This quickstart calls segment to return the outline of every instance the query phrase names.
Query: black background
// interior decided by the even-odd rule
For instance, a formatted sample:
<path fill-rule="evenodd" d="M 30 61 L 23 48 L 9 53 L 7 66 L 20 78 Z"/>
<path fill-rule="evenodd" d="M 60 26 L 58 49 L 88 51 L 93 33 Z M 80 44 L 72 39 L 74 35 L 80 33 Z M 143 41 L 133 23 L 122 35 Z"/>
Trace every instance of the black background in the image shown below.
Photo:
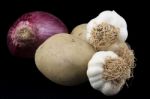
<path fill-rule="evenodd" d="M 26 99 L 31 99 L 29 98 L 36 99 L 44 99 L 63 98 L 67 99 L 78 98 L 85 98 L 94 99 L 107 98 L 103 94 L 91 88 L 89 83 L 87 82 L 78 86 L 70 87 L 61 86 L 54 83 L 50 81 L 41 74 L 37 69 L 34 62 L 34 59 L 20 59 L 11 55 L 8 50 L 6 42 L 6 38 L 8 30 L 13 23 L 18 17 L 27 12 L 40 10 L 41 11 L 45 11 L 53 14 L 60 18 L 67 26 L 70 33 L 74 26 L 84 23 L 86 23 L 91 19 L 97 16 L 101 11 L 108 10 L 114 10 L 126 19 L 128 26 L 129 35 L 127 41 L 131 46 L 131 48 L 135 50 L 135 55 L 137 59 L 136 64 L 137 64 L 134 73 L 134 77 L 128 83 L 128 87 L 125 86 L 121 92 L 117 95 L 112 98 L 119 97 L 129 97 L 148 96 L 146 89 L 147 89 L 148 82 L 149 76 L 146 70 L 148 70 L 148 62 L 149 57 L 146 57 L 149 55 L 148 48 L 149 44 L 148 33 L 149 35 L 148 26 L 148 15 L 146 10 L 148 10 L 148 6 L 144 5 L 147 3 L 139 2 L 122 1 L 116 2 L 112 1 L 112 2 L 108 1 L 104 2 L 100 1 L 93 1 L 95 0 L 89 1 L 69 1 L 59 0 L 61 1 L 56 0 L 44 1 L 45 0 L 39 1 L 25 1 L 19 0 L 17 1 L 11 1 L 0 3 L 0 56 L 1 54 L 0 63 L 0 99 L 17 99 L 17 98 L 21 99 L 25 98 Z M 108 97 L 111 98 L 113 97 Z"/>

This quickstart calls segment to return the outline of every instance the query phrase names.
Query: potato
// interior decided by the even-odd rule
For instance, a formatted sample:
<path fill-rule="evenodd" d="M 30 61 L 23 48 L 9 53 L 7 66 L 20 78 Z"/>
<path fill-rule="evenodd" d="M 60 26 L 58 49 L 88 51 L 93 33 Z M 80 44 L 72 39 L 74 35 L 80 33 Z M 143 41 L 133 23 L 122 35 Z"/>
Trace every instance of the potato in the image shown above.
<path fill-rule="evenodd" d="M 86 28 L 87 24 L 81 24 L 77 26 L 72 30 L 71 34 L 74 36 L 86 41 L 86 35 L 85 37 Z"/>
<path fill-rule="evenodd" d="M 49 38 L 36 50 L 35 57 L 35 62 L 39 70 L 42 73 L 49 79 L 56 83 L 63 85 L 70 86 L 77 85 L 81 83 L 86 81 L 87 79 L 86 73 L 88 61 L 90 60 L 92 56 L 95 52 L 93 48 L 89 44 L 84 41 L 69 34 L 63 33 L 59 33 L 61 34 L 57 34 Z"/>

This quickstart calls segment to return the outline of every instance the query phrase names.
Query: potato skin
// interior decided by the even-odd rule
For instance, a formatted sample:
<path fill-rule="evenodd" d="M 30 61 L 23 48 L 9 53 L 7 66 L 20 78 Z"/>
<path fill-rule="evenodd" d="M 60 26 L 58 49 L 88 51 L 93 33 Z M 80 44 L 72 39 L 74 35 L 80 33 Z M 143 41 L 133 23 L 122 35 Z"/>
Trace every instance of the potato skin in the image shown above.
<path fill-rule="evenodd" d="M 86 36 L 85 36 L 87 24 L 85 23 L 83 24 L 81 24 L 77 26 L 72 30 L 71 35 L 75 36 L 76 37 L 86 41 Z"/>
<path fill-rule="evenodd" d="M 77 38 L 69 34 L 63 33 L 59 33 L 61 34 L 57 34 L 47 39 L 37 50 L 35 54 L 35 62 L 37 67 L 41 73 L 54 82 L 62 85 L 69 86 L 77 85 L 81 83 L 86 81 L 87 79 L 86 73 L 88 61 L 90 60 L 92 56 L 95 52 L 93 48 L 89 44 L 84 41 Z"/>

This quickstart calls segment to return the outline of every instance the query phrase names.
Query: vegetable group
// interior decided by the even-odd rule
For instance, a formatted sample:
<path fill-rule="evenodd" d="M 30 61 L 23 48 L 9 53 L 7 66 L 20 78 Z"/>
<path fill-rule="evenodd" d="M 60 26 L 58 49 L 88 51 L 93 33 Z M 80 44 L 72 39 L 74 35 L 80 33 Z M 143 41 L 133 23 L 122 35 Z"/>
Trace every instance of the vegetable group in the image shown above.
<path fill-rule="evenodd" d="M 67 29 L 63 22 L 55 16 L 49 13 L 40 11 L 36 11 L 34 12 L 30 12 L 23 15 L 17 20 L 9 30 L 7 38 L 8 47 L 11 53 L 15 56 L 26 58 L 30 58 L 34 57 L 35 51 L 38 47 L 41 44 L 49 37 L 55 34 L 63 32 L 67 32 Z"/>
<path fill-rule="evenodd" d="M 122 89 L 125 84 L 127 80 L 131 78 L 133 74 L 133 70 L 135 67 L 135 60 L 134 51 L 127 45 L 126 40 L 128 36 L 127 24 L 123 17 L 122 17 L 114 11 L 104 11 L 100 13 L 97 17 L 91 20 L 87 23 L 81 24 L 75 27 L 69 35 L 67 29 L 60 19 L 51 14 L 45 12 L 37 11 L 33 12 L 27 13 L 20 17 L 13 25 L 10 29 L 8 33 L 7 40 L 8 46 L 10 51 L 13 55 L 25 58 L 34 56 L 36 65 L 39 71 L 46 77 L 50 80 L 56 83 L 61 85 L 70 86 L 77 85 L 89 80 L 91 87 L 101 92 L 105 95 L 114 95 L 118 93 Z"/>

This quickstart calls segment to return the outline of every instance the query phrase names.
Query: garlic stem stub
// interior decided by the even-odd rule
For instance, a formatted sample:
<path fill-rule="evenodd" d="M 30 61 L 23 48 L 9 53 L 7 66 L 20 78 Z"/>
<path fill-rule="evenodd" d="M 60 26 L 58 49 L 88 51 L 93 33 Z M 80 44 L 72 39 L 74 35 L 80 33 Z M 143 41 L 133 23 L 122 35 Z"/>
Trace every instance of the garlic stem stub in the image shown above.
<path fill-rule="evenodd" d="M 91 85 L 94 89 L 101 91 L 104 95 L 114 95 L 118 93 L 121 89 L 125 83 L 125 82 L 129 77 L 130 79 L 131 70 L 128 66 L 128 65 L 124 59 L 120 57 L 115 53 L 111 51 L 98 51 L 100 52 L 96 52 L 91 59 L 88 64 L 87 75 Z"/>
<path fill-rule="evenodd" d="M 122 42 L 126 41 L 127 37 L 128 37 L 127 24 L 124 18 L 122 17 L 114 11 L 104 11 L 102 12 L 95 18 L 89 21 L 89 23 L 87 25 L 87 29 L 86 38 L 89 43 L 94 46 L 95 49 L 99 51 L 100 50 L 104 50 L 111 45 L 117 41 L 124 41 Z"/>

